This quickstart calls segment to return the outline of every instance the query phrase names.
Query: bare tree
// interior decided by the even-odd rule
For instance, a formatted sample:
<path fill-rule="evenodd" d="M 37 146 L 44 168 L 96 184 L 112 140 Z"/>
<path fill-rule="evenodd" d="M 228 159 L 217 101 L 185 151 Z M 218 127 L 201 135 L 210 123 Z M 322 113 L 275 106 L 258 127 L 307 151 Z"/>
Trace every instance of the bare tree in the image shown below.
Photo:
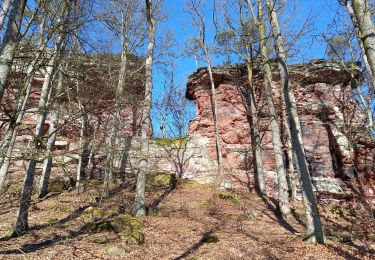
<path fill-rule="evenodd" d="M 17 216 L 14 233 L 16 234 L 20 234 L 24 232 L 28 229 L 28 210 L 30 205 L 31 195 L 37 161 L 36 157 L 42 146 L 42 138 L 44 131 L 44 127 L 48 112 L 47 105 L 49 101 L 52 84 L 52 80 L 55 74 L 62 48 L 66 37 L 66 33 L 68 29 L 69 23 L 71 1 L 67 1 L 61 4 L 61 11 L 56 14 L 51 13 L 52 16 L 57 15 L 61 17 L 56 22 L 56 26 L 60 29 L 55 42 L 53 51 L 47 67 L 39 101 L 37 123 L 33 140 L 33 150 L 35 153 L 31 157 L 27 166 L 23 187 L 20 199 L 20 203 Z"/>
<path fill-rule="evenodd" d="M 225 52 L 229 60 L 231 55 L 234 54 L 240 58 L 246 65 L 249 87 L 247 92 L 248 98 L 248 105 L 250 108 L 251 146 L 253 153 L 253 160 L 254 172 L 256 176 L 257 190 L 261 196 L 267 196 L 263 167 L 263 161 L 261 152 L 261 148 L 259 128 L 258 106 L 253 77 L 254 64 L 256 61 L 258 54 L 255 49 L 255 45 L 259 40 L 259 36 L 256 30 L 256 26 L 250 22 L 242 1 L 234 1 L 234 3 L 239 6 L 234 16 L 227 10 L 235 7 L 232 6 L 233 1 L 223 1 L 223 5 L 220 9 L 223 11 L 224 19 L 226 22 L 224 29 L 220 29 L 216 36 L 219 47 Z"/>
<path fill-rule="evenodd" d="M 59 71 L 58 75 L 56 91 L 55 97 L 52 100 L 50 105 L 51 109 L 51 117 L 47 143 L 46 144 L 45 159 L 44 159 L 41 177 L 39 182 L 38 193 L 39 198 L 46 196 L 48 192 L 48 185 L 51 172 L 52 164 L 52 152 L 54 148 L 58 130 L 57 126 L 59 118 L 60 110 L 60 103 L 59 99 L 62 92 L 63 82 L 63 74 Z M 52 95 L 52 89 L 49 94 Z"/>
<path fill-rule="evenodd" d="M 153 5 L 152 0 L 145 0 L 146 8 L 146 13 L 149 35 L 145 68 L 146 73 L 145 92 L 143 107 L 142 111 L 141 128 L 140 153 L 140 157 L 139 161 L 135 195 L 135 199 L 133 213 L 136 216 L 144 216 L 146 213 L 146 206 L 145 195 L 146 181 L 148 170 L 149 144 L 149 139 L 148 135 L 151 128 L 150 114 L 152 102 L 152 97 L 153 79 L 152 75 L 153 71 L 153 59 L 155 40 L 155 34 L 156 30 L 155 23 L 155 5 Z"/>
<path fill-rule="evenodd" d="M 3 27 L 3 25 L 6 18 L 8 16 L 8 12 L 12 4 L 12 3 L 10 2 L 14 0 L 4 0 L 2 4 L 2 6 L 0 12 L 0 31 Z"/>
<path fill-rule="evenodd" d="M 125 88 L 127 74 L 129 74 L 128 67 L 128 56 L 134 52 L 144 40 L 144 31 L 142 17 L 137 16 L 139 1 L 124 1 L 112 0 L 112 3 L 115 8 L 115 11 L 111 17 L 107 11 L 104 16 L 99 18 L 99 20 L 103 21 L 108 25 L 110 29 L 114 31 L 119 35 L 121 42 L 121 58 L 116 90 L 115 105 L 115 110 L 113 118 L 113 125 L 109 140 L 109 151 L 107 155 L 107 162 L 104 185 L 104 193 L 108 193 L 109 183 L 116 180 L 113 178 L 114 162 L 117 152 L 117 146 L 118 134 L 120 127 L 122 124 L 121 116 L 123 112 L 125 94 L 126 86 Z M 120 19 L 116 17 L 120 15 Z"/>
<path fill-rule="evenodd" d="M 260 40 L 259 41 L 259 45 L 261 57 L 261 66 L 264 77 L 264 87 L 271 126 L 272 140 L 274 153 L 276 164 L 276 168 L 278 179 L 278 207 L 283 217 L 287 217 L 290 213 L 290 209 L 288 196 L 288 188 L 286 174 L 285 172 L 283 155 L 282 144 L 280 133 L 280 129 L 278 124 L 278 120 L 274 105 L 272 89 L 272 75 L 269 56 L 266 44 L 266 29 L 263 16 L 263 4 L 261 0 L 257 0 L 258 15 L 256 16 L 253 6 L 250 0 L 246 0 L 251 11 L 254 21 L 258 28 Z"/>
<path fill-rule="evenodd" d="M 0 162 L 0 191 L 3 189 L 10 163 L 13 150 L 18 132 L 19 127 L 23 119 L 25 113 L 26 107 L 26 103 L 31 92 L 32 86 L 33 77 L 39 66 L 41 66 L 43 56 L 41 55 L 45 52 L 48 40 L 51 36 L 50 33 L 47 37 L 43 37 L 45 30 L 46 13 L 43 13 L 40 23 L 39 28 L 39 35 L 41 36 L 33 58 L 31 62 L 27 66 L 27 70 L 25 78 L 25 83 L 23 88 L 20 88 L 20 93 L 15 110 L 8 128 L 7 132 L 3 141 L 0 148 L 1 153 Z"/>
<path fill-rule="evenodd" d="M 220 186 L 224 183 L 223 168 L 223 164 L 222 147 L 220 133 L 220 129 L 218 121 L 217 101 L 216 94 L 216 88 L 213 76 L 213 73 L 211 61 L 211 54 L 208 45 L 206 41 L 206 26 L 203 13 L 202 12 L 202 6 L 203 2 L 200 0 L 190 0 L 187 6 L 187 10 L 190 14 L 192 19 L 192 25 L 195 27 L 199 34 L 198 38 L 193 38 L 191 44 L 196 46 L 190 49 L 197 50 L 201 50 L 203 55 L 202 56 L 203 60 L 207 63 L 207 69 L 209 74 L 211 90 L 211 105 L 213 114 L 215 134 L 216 147 L 217 159 L 219 170 L 219 178 L 218 182 Z"/>
<path fill-rule="evenodd" d="M 361 49 L 363 53 L 363 59 L 365 60 L 365 64 L 370 73 L 372 82 L 374 82 L 375 70 L 375 31 L 373 22 L 371 16 L 371 11 L 367 0 L 354 0 L 350 1 L 346 0 L 344 2 L 347 8 L 349 14 L 352 20 L 354 27 L 357 28 Z"/>
<path fill-rule="evenodd" d="M 6 28 L 4 37 L 2 41 L 2 45 L 0 49 L 0 101 L 1 101 L 5 90 L 8 78 L 10 73 L 13 60 L 16 49 L 16 47 L 20 40 L 20 33 L 23 15 L 27 0 L 13 0 L 10 4 L 8 12 L 8 22 Z"/>
<path fill-rule="evenodd" d="M 320 216 L 313 190 L 313 187 L 303 146 L 303 138 L 295 99 L 292 86 L 290 85 L 288 67 L 287 68 L 285 45 L 282 37 L 275 6 L 274 1 L 266 0 L 267 4 L 271 27 L 274 39 L 282 87 L 289 117 L 290 132 L 292 137 L 293 149 L 296 153 L 298 165 L 301 174 L 303 198 L 305 203 L 306 215 L 307 241 L 314 243 L 324 243 L 323 233 L 321 223 Z"/>

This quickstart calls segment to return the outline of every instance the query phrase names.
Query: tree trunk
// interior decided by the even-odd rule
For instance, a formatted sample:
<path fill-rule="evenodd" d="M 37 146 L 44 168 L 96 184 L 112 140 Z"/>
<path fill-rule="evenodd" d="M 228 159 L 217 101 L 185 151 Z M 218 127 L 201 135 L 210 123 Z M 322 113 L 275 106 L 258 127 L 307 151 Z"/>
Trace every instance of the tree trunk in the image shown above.
<path fill-rule="evenodd" d="M 115 180 L 113 177 L 114 162 L 117 153 L 116 144 L 119 129 L 121 125 L 121 119 L 122 105 L 124 93 L 124 89 L 126 77 L 127 61 L 127 49 L 125 35 L 125 22 L 124 18 L 125 14 L 122 11 L 122 31 L 121 29 L 122 34 L 121 39 L 122 37 L 121 45 L 122 43 L 121 62 L 119 76 L 117 85 L 115 103 L 115 115 L 113 119 L 113 127 L 110 138 L 109 148 L 110 150 L 107 156 L 107 168 L 105 174 L 106 174 L 105 178 L 105 182 L 109 182 L 104 184 L 105 189 L 109 187 L 109 183 Z M 107 190 L 105 193 L 109 191 Z"/>
<path fill-rule="evenodd" d="M 3 27 L 5 19 L 8 15 L 8 11 L 9 11 L 11 5 L 13 5 L 14 4 L 10 2 L 15 0 L 4 0 L 3 3 L 3 4 L 0 11 L 0 31 Z"/>
<path fill-rule="evenodd" d="M 292 201 L 294 201 L 296 197 L 296 185 L 294 176 L 295 172 L 293 171 L 295 171 L 293 163 L 293 153 L 291 139 L 291 135 L 287 114 L 285 100 L 285 96 L 282 88 L 281 87 L 280 92 L 281 115 L 281 121 L 283 122 L 282 133 L 282 140 L 284 147 L 285 151 L 284 153 L 287 172 L 287 176 L 288 186 L 290 190 L 290 196 Z"/>
<path fill-rule="evenodd" d="M 10 5 L 8 10 L 9 16 L 7 25 L 2 43 L 0 50 L 0 102 L 1 102 L 6 86 L 8 78 L 10 73 L 17 44 L 18 44 L 21 25 L 22 20 L 27 0 L 13 0 Z"/>
<path fill-rule="evenodd" d="M 152 80 L 153 62 L 153 58 L 155 39 L 155 20 L 153 16 L 152 7 L 152 0 L 145 0 L 146 4 L 147 20 L 149 32 L 149 41 L 147 50 L 147 54 L 145 68 L 146 71 L 145 96 L 142 112 L 140 154 L 139 169 L 137 177 L 136 189 L 135 194 L 135 200 L 133 212 L 134 216 L 144 216 L 146 213 L 145 197 L 145 193 L 146 179 L 148 171 L 149 142 L 148 134 L 151 128 L 150 114 L 152 102 L 152 91 L 153 85 Z"/>
<path fill-rule="evenodd" d="M 351 1 L 347 0 L 345 4 L 353 24 L 357 37 L 358 41 L 361 51 L 362 56 L 366 69 L 369 74 L 371 81 L 373 89 L 375 89 L 375 80 L 374 75 L 371 68 L 367 57 L 366 52 L 363 41 L 362 40 L 359 36 L 360 36 L 361 32 L 358 21 L 354 12 L 353 7 L 350 2 Z"/>
<path fill-rule="evenodd" d="M 0 171 L 0 191 L 2 191 L 7 175 L 14 146 L 18 132 L 19 126 L 23 119 L 25 113 L 27 100 L 31 92 L 32 86 L 33 75 L 36 69 L 41 53 L 41 48 L 40 48 L 28 69 L 26 77 L 25 87 L 20 90 L 20 95 L 19 99 L 17 103 L 16 112 L 14 123 L 11 123 L 8 130 L 3 142 L 1 146 Z"/>
<path fill-rule="evenodd" d="M 36 164 L 37 164 L 37 157 L 41 150 L 43 146 L 43 142 L 42 138 L 43 136 L 45 123 L 47 115 L 47 106 L 49 99 L 50 95 L 50 89 L 52 85 L 52 81 L 55 71 L 57 60 L 58 55 L 59 47 L 55 46 L 55 50 L 46 70 L 46 75 L 45 75 L 40 97 L 38 109 L 38 117 L 37 124 L 35 132 L 33 139 L 33 147 L 32 151 L 35 152 L 30 159 L 26 170 L 22 193 L 21 193 L 19 209 L 17 214 L 17 218 L 14 231 L 16 234 L 20 234 L 24 232 L 28 229 L 28 211 L 30 204 L 32 188 L 34 180 Z"/>
<path fill-rule="evenodd" d="M 52 165 L 52 152 L 54 148 L 57 134 L 57 127 L 59 116 L 60 105 L 59 100 L 59 95 L 61 94 L 63 81 L 63 76 L 60 72 L 57 84 L 56 95 L 55 99 L 52 106 L 51 117 L 48 140 L 46 145 L 46 149 L 45 158 L 43 164 L 42 172 L 39 184 L 38 193 L 39 198 L 46 196 L 48 192 L 48 186 Z"/>
<path fill-rule="evenodd" d="M 210 56 L 209 52 L 208 52 L 206 44 L 202 41 L 202 45 L 206 60 L 207 64 L 207 68 L 209 73 L 211 88 L 211 105 L 213 114 L 215 133 L 216 146 L 217 156 L 219 171 L 219 186 L 223 185 L 224 179 L 222 165 L 223 163 L 222 150 L 220 132 L 218 121 L 217 102 L 216 94 L 216 90 L 213 76 L 211 63 Z"/>
<path fill-rule="evenodd" d="M 299 171 L 300 171 L 302 183 L 302 190 L 306 212 L 307 235 L 306 240 L 312 243 L 324 243 L 323 233 L 321 223 L 320 216 L 315 197 L 309 171 L 303 146 L 303 138 L 295 99 L 292 87 L 289 84 L 289 74 L 286 62 L 286 56 L 284 44 L 281 34 L 281 32 L 276 13 L 273 1 L 267 0 L 267 4 L 271 22 L 272 32 L 275 39 L 278 62 L 282 84 L 289 117 L 288 117 L 290 125 L 290 131 L 292 135 L 292 142 L 293 148 L 296 153 Z"/>
<path fill-rule="evenodd" d="M 288 188 L 285 170 L 284 165 L 283 155 L 282 144 L 278 122 L 277 116 L 275 110 L 273 99 L 272 86 L 272 75 L 271 68 L 269 62 L 269 57 L 265 42 L 266 36 L 265 27 L 263 17 L 263 12 L 262 1 L 258 0 L 258 26 L 260 38 L 259 42 L 262 59 L 262 69 L 264 76 L 264 87 L 271 125 L 272 138 L 273 148 L 274 152 L 277 171 L 278 181 L 278 206 L 281 213 L 283 217 L 287 217 L 290 213 L 289 199 L 288 192 Z"/>
<path fill-rule="evenodd" d="M 372 81 L 374 81 L 375 71 L 375 31 L 373 23 L 371 17 L 371 12 L 369 8 L 368 1 L 362 0 L 352 0 L 352 5 L 356 20 L 352 18 L 353 22 L 357 22 L 357 26 L 358 26 L 360 34 L 358 36 L 363 45 L 366 57 L 371 71 Z M 349 14 L 351 12 L 348 8 Z M 347 8 L 349 5 L 347 2 Z"/>
<path fill-rule="evenodd" d="M 259 122 L 257 110 L 257 104 L 254 87 L 253 82 L 253 67 L 251 63 L 247 61 L 247 66 L 249 86 L 249 93 L 251 118 L 251 128 L 252 140 L 251 140 L 253 155 L 253 163 L 256 174 L 257 187 L 258 191 L 261 196 L 267 196 L 267 194 L 264 176 L 263 167 L 263 162 L 261 153 L 259 129 L 258 128 L 258 122 Z"/>
<path fill-rule="evenodd" d="M 79 141 L 81 153 L 79 159 L 77 167 L 76 186 L 76 191 L 79 195 L 80 191 L 81 184 L 83 184 L 83 191 L 86 191 L 87 187 L 87 168 L 89 160 L 90 152 L 90 147 L 89 149 L 90 141 L 87 134 L 88 129 L 90 120 L 88 114 L 84 112 L 81 117 L 81 118 L 80 141 Z"/>

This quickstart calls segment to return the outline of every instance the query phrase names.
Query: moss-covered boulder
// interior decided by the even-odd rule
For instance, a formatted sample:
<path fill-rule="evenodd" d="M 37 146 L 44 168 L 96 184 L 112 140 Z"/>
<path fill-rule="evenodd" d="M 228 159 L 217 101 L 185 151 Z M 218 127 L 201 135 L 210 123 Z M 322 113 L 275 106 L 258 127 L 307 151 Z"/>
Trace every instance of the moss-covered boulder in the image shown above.
<path fill-rule="evenodd" d="M 121 216 L 114 218 L 115 219 L 91 223 L 87 225 L 87 230 L 92 233 L 110 232 L 114 232 L 120 235 L 124 239 L 127 244 L 132 245 L 140 245 L 144 243 L 144 234 L 142 233 L 143 229 L 143 222 L 139 219 L 136 218 L 129 215 Z"/>
<path fill-rule="evenodd" d="M 141 232 L 136 230 L 132 230 L 130 229 L 120 233 L 121 237 L 125 240 L 127 244 L 132 245 L 142 245 L 144 242 L 144 234 Z"/>
<path fill-rule="evenodd" d="M 127 253 L 126 249 L 125 249 L 121 247 L 115 246 L 111 246 L 106 249 L 106 253 L 110 256 L 122 256 L 126 254 Z"/>
<path fill-rule="evenodd" d="M 148 179 L 150 187 L 168 187 L 170 183 L 171 177 L 169 173 L 157 172 L 155 172 L 150 174 Z"/>
<path fill-rule="evenodd" d="M 127 244 L 134 245 L 140 245 L 144 243 L 144 234 L 142 233 L 143 227 L 143 223 L 141 220 L 128 215 L 124 216 L 115 218 L 112 222 L 112 224 L 120 235 L 126 242 Z"/>
<path fill-rule="evenodd" d="M 69 177 L 63 177 L 59 176 L 59 177 L 50 178 L 48 188 L 49 192 L 54 192 L 59 193 L 65 190 L 67 190 L 75 185 L 75 181 L 73 178 Z"/>
<path fill-rule="evenodd" d="M 87 230 L 90 232 L 94 233 L 109 232 L 115 232 L 116 230 L 116 229 L 112 224 L 110 221 L 100 221 L 102 222 L 91 223 L 87 225 Z"/>

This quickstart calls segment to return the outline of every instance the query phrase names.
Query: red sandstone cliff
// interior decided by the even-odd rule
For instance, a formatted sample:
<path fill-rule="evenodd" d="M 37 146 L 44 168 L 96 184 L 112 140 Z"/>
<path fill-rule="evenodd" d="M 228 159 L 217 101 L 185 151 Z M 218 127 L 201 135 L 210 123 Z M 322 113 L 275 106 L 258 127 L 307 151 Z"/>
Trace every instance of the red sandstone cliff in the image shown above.
<path fill-rule="evenodd" d="M 295 65 L 290 68 L 291 81 L 297 101 L 299 113 L 303 130 L 304 144 L 312 176 L 317 190 L 339 193 L 351 186 L 351 180 L 358 174 L 363 181 L 374 182 L 375 143 L 373 138 L 364 130 L 365 118 L 355 100 L 350 83 L 350 73 L 346 71 L 338 64 L 320 60 L 309 64 Z M 233 178 L 245 186 L 253 187 L 252 154 L 251 147 L 249 111 L 247 99 L 247 91 L 248 85 L 246 68 L 242 66 L 223 68 L 215 68 L 213 72 L 216 86 L 219 124 L 225 162 L 229 167 Z M 189 123 L 189 135 L 197 135 L 207 137 L 210 141 L 209 150 L 213 158 L 216 158 L 213 119 L 210 98 L 209 76 L 206 69 L 202 68 L 189 77 L 186 96 L 196 103 L 196 118 Z M 275 166 L 267 108 L 262 89 L 262 74 L 255 69 L 254 74 L 255 78 L 256 94 L 258 98 L 258 111 L 260 119 L 261 144 L 264 167 L 269 180 L 275 175 Z M 280 87 L 278 76 L 275 72 L 274 79 L 275 104 L 280 108 L 280 101 L 277 97 Z M 364 192 L 368 195 L 374 195 L 374 190 L 369 184 Z M 356 77 L 360 76 L 359 69 L 356 69 Z"/>

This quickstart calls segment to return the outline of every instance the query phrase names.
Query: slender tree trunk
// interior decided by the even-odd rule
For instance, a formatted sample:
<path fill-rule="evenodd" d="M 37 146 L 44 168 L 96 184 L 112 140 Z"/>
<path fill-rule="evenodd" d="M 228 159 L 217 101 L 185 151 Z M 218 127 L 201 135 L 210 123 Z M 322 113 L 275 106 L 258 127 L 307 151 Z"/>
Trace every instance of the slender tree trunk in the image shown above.
<path fill-rule="evenodd" d="M 357 18 L 354 12 L 353 7 L 350 2 L 349 0 L 346 0 L 345 4 L 348 12 L 352 21 L 357 37 L 365 67 L 370 79 L 370 84 L 373 90 L 375 90 L 375 79 L 372 68 L 371 68 L 362 39 L 360 38 L 361 32 Z M 356 84 L 357 92 L 363 107 L 368 117 L 368 125 L 370 129 L 375 130 L 375 127 L 373 119 L 373 115 L 371 109 L 371 107 L 365 100 L 358 85 L 359 84 Z M 373 32 L 374 34 L 374 30 L 373 28 Z M 373 48 L 375 48 L 374 45 Z"/>
<path fill-rule="evenodd" d="M 218 122 L 217 101 L 216 94 L 216 90 L 213 76 L 211 62 L 210 57 L 210 53 L 208 52 L 206 44 L 202 41 L 202 45 L 206 60 L 207 64 L 207 68 L 209 73 L 211 88 L 211 103 L 213 115 L 215 132 L 215 136 L 217 153 L 217 157 L 219 169 L 219 179 L 220 177 L 219 184 L 221 185 L 224 181 L 222 168 L 223 164 L 222 148 L 221 143 L 220 130 Z"/>
<path fill-rule="evenodd" d="M 81 118 L 80 141 L 79 141 L 81 153 L 79 159 L 77 167 L 76 186 L 76 191 L 79 195 L 80 191 L 81 184 L 83 184 L 83 191 L 87 191 L 87 168 L 89 160 L 90 152 L 90 146 L 89 148 L 90 141 L 87 133 L 90 121 L 87 113 L 83 113 L 81 117 Z"/>
<path fill-rule="evenodd" d="M 17 44 L 18 44 L 21 25 L 22 20 L 24 11 L 26 4 L 26 0 L 13 0 L 9 7 L 8 14 L 8 21 L 4 36 L 0 50 L 0 102 L 1 102 L 6 86 L 8 78 L 10 73 Z"/>
<path fill-rule="evenodd" d="M 51 84 L 55 71 L 56 64 L 58 55 L 59 47 L 55 46 L 55 50 L 46 70 L 46 75 L 45 75 L 38 108 L 38 117 L 37 124 L 33 140 L 33 152 L 35 152 L 30 159 L 26 170 L 22 193 L 21 193 L 19 209 L 17 214 L 17 218 L 14 231 L 16 234 L 20 234 L 24 232 L 28 229 L 28 211 L 30 204 L 32 188 L 34 180 L 36 164 L 37 164 L 37 157 L 41 150 L 43 146 L 43 142 L 42 138 L 43 136 L 45 123 L 47 115 L 47 105 L 49 101 Z"/>
<path fill-rule="evenodd" d="M 145 197 L 145 193 L 146 179 L 148 171 L 149 142 L 148 134 L 151 128 L 150 114 L 152 102 L 152 91 L 153 85 L 152 80 L 153 62 L 153 58 L 155 39 L 155 20 L 153 16 L 152 7 L 152 0 L 145 0 L 146 4 L 147 20 L 149 32 L 149 41 L 147 50 L 147 54 L 145 68 L 146 72 L 145 95 L 142 114 L 141 131 L 141 140 L 139 168 L 137 179 L 135 195 L 135 200 L 133 212 L 134 216 L 144 216 L 146 213 Z"/>
<path fill-rule="evenodd" d="M 267 194 L 264 176 L 263 167 L 263 161 L 261 153 L 261 147 L 258 123 L 259 122 L 257 110 L 257 104 L 254 87 L 253 82 L 253 67 L 251 63 L 247 62 L 248 79 L 250 87 L 249 86 L 249 91 L 251 119 L 251 123 L 252 139 L 251 141 L 253 153 L 253 163 L 256 174 L 257 185 L 258 191 L 261 196 L 267 196 Z"/>
<path fill-rule="evenodd" d="M 309 171 L 303 146 L 303 138 L 295 99 L 292 87 L 289 84 L 289 74 L 286 62 L 286 56 L 284 44 L 281 34 L 280 26 L 279 25 L 276 12 L 274 8 L 274 2 L 270 0 L 267 0 L 267 4 L 271 22 L 272 32 L 274 36 L 276 45 L 276 49 L 278 57 L 278 62 L 282 84 L 289 117 L 290 129 L 292 136 L 292 140 L 293 148 L 296 153 L 298 165 L 301 175 L 303 196 L 306 212 L 307 235 L 306 240 L 312 243 L 324 243 L 323 233 L 321 223 L 320 216 L 315 197 Z"/>
<path fill-rule="evenodd" d="M 13 5 L 14 4 L 10 2 L 15 0 L 4 0 L 3 3 L 3 4 L 0 11 L 0 31 L 3 27 L 5 19 L 8 15 L 8 11 L 9 11 L 11 5 Z"/>
<path fill-rule="evenodd" d="M 39 50 L 36 55 L 32 62 L 29 66 L 27 72 L 25 86 L 21 89 L 16 109 L 16 113 L 14 122 L 10 124 L 9 128 L 3 142 L 1 146 L 0 171 L 0 192 L 3 188 L 7 175 L 9 167 L 14 146 L 18 132 L 19 126 L 23 119 L 25 113 L 27 100 L 31 92 L 32 86 L 33 75 L 35 71 L 43 48 L 39 48 Z"/>
<path fill-rule="evenodd" d="M 294 175 L 294 171 L 295 171 L 293 163 L 293 152 L 292 148 L 291 135 L 286 109 L 285 99 L 283 89 L 282 87 L 280 90 L 280 95 L 281 115 L 282 119 L 280 120 L 283 122 L 282 139 L 285 151 L 284 155 L 285 155 L 287 174 L 288 187 L 290 188 L 291 196 L 291 200 L 294 201 L 296 197 L 296 185 Z"/>
<path fill-rule="evenodd" d="M 280 134 L 280 130 L 276 113 L 273 100 L 272 85 L 272 74 L 269 62 L 269 58 L 265 40 L 266 38 L 265 27 L 263 17 L 263 12 L 262 1 L 258 0 L 258 26 L 260 38 L 259 42 L 262 59 L 262 69 L 264 76 L 264 87 L 271 125 L 272 139 L 274 153 L 275 157 L 276 167 L 278 179 L 278 206 L 281 213 L 283 217 L 287 217 L 290 213 L 289 199 L 288 192 L 288 188 L 284 164 L 283 156 L 282 143 Z"/>
<path fill-rule="evenodd" d="M 352 21 L 355 31 L 357 35 L 358 42 L 360 47 L 362 56 L 366 69 L 369 74 L 371 80 L 372 86 L 375 90 L 375 80 L 373 72 L 373 70 L 372 70 L 367 57 L 365 48 L 362 39 L 360 38 L 361 32 L 358 21 L 354 12 L 353 7 L 350 2 L 349 0 L 346 0 L 345 4 L 348 12 Z"/>
<path fill-rule="evenodd" d="M 109 183 L 115 181 L 113 177 L 114 162 L 117 153 L 116 144 L 119 129 L 121 125 L 121 119 L 122 105 L 124 93 L 124 89 L 126 77 L 127 61 L 127 49 L 125 35 L 126 31 L 125 30 L 125 21 L 124 17 L 125 15 L 122 10 L 122 31 L 121 29 L 122 34 L 121 39 L 122 37 L 122 43 L 121 62 L 119 75 L 116 92 L 115 105 L 115 115 L 113 119 L 113 128 L 111 133 L 110 140 L 109 148 L 110 150 L 107 156 L 107 166 L 106 173 L 105 182 L 110 182 L 104 184 L 105 189 L 109 187 Z M 108 190 L 104 192 L 105 194 Z"/>
<path fill-rule="evenodd" d="M 57 134 L 57 127 L 59 116 L 60 105 L 59 100 L 59 95 L 61 94 L 63 81 L 63 77 L 62 73 L 59 73 L 56 92 L 56 96 L 52 106 L 51 117 L 47 143 L 46 148 L 45 158 L 43 164 L 42 172 L 39 184 L 38 193 L 39 198 L 45 197 L 48 193 L 48 186 L 52 165 L 52 152 L 54 148 Z"/>
<path fill-rule="evenodd" d="M 357 22 L 358 29 L 360 34 L 358 36 L 363 45 L 364 50 L 368 65 L 371 71 L 372 81 L 374 81 L 375 71 L 375 32 L 374 25 L 371 18 L 371 11 L 368 4 L 368 0 L 352 0 L 352 7 L 353 11 L 349 10 L 351 5 L 348 2 L 346 5 L 350 14 L 353 13 L 356 15 L 352 19 L 353 23 Z"/>

